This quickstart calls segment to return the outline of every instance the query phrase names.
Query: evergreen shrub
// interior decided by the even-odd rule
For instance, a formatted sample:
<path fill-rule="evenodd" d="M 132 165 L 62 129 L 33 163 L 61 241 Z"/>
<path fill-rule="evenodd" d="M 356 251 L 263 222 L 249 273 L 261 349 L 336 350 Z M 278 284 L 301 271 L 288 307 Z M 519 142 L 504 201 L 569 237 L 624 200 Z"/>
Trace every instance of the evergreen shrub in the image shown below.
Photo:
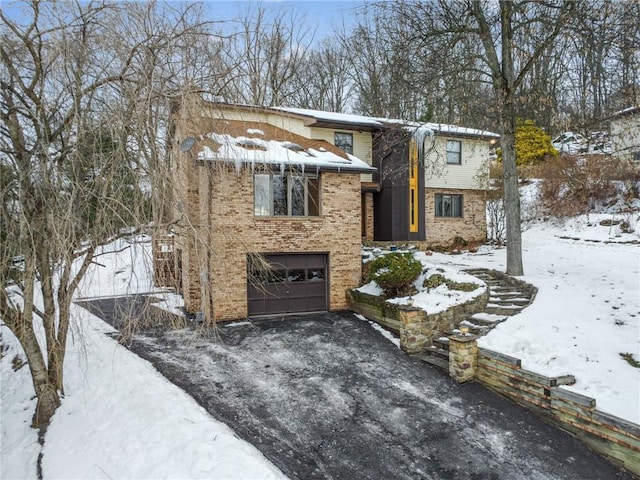
<path fill-rule="evenodd" d="M 376 282 L 383 290 L 385 298 L 391 298 L 405 296 L 415 292 L 415 288 L 413 283 L 421 273 L 422 269 L 422 264 L 409 253 L 392 253 L 379 257 L 368 263 L 368 269 L 370 278 Z"/>

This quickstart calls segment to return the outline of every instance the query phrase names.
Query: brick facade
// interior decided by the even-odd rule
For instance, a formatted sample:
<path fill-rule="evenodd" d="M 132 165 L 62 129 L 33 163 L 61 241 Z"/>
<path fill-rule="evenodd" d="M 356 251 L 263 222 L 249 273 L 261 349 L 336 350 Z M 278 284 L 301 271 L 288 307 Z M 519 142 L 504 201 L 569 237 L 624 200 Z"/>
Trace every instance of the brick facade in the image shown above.
<path fill-rule="evenodd" d="M 195 166 L 199 187 L 199 211 L 203 212 L 204 223 L 191 234 L 184 228 L 182 232 L 184 297 L 186 309 L 191 312 L 202 311 L 209 305 L 211 317 L 217 321 L 247 317 L 247 253 L 324 253 L 328 255 L 329 309 L 334 310 L 347 308 L 346 289 L 357 287 L 361 272 L 360 257 L 361 241 L 360 190 L 359 173 L 321 173 L 321 216 L 300 218 L 282 217 L 262 217 L 254 215 L 253 175 L 249 167 L 236 172 L 234 168 L 207 164 Z M 201 289 L 202 277 L 210 288 Z"/>
<path fill-rule="evenodd" d="M 426 243 L 431 244 L 450 244 L 455 237 L 460 237 L 467 241 L 486 241 L 486 211 L 485 198 L 486 192 L 479 190 L 456 189 L 425 188 L 426 228 Z M 435 217 L 435 194 L 450 194 L 463 195 L 463 217 Z"/>
<path fill-rule="evenodd" d="M 374 239 L 374 204 L 373 193 L 368 192 L 363 194 L 362 203 L 363 201 L 363 223 L 364 221 L 363 230 L 363 234 L 362 238 L 363 242 L 372 242 Z"/>

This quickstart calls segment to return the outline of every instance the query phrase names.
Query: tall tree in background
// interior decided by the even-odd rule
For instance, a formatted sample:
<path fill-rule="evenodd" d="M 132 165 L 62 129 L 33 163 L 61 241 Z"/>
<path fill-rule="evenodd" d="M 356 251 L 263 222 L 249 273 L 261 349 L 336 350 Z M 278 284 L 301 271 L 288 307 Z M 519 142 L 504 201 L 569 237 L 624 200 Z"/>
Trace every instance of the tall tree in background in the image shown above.
<path fill-rule="evenodd" d="M 291 84 L 303 59 L 305 58 L 313 40 L 313 32 L 304 26 L 301 16 L 294 11 L 282 12 L 266 9 L 261 5 L 247 9 L 246 13 L 238 22 L 238 28 L 230 42 L 225 43 L 225 64 L 232 66 L 236 78 L 234 91 L 231 84 L 227 101 L 264 106 L 278 106 L 286 103 L 291 93 Z"/>
<path fill-rule="evenodd" d="M 71 3 L 33 1 L 27 5 L 26 25 L 10 18 L 0 9 L 0 189 L 0 316 L 20 342 L 27 357 L 37 401 L 33 422 L 35 427 L 46 427 L 64 392 L 63 371 L 67 338 L 71 324 L 70 306 L 74 293 L 101 245 L 129 232 L 131 227 L 149 222 L 149 199 L 140 185 L 149 180 L 144 175 L 151 158 L 146 150 L 157 148 L 155 134 L 145 137 L 143 132 L 157 129 L 154 110 L 145 108 L 146 114 L 139 115 L 139 102 L 157 88 L 153 59 L 171 59 L 172 46 L 195 29 L 185 16 L 159 18 L 161 10 L 151 6 L 141 18 L 149 22 L 149 29 L 130 31 L 138 6 L 104 3 Z M 44 331 L 44 344 L 39 343 L 37 331 Z M 172 27 L 156 30 L 151 24 Z"/>
<path fill-rule="evenodd" d="M 497 108 L 498 129 L 500 133 L 504 168 L 503 173 L 505 196 L 507 251 L 507 274 L 522 275 L 524 271 L 522 259 L 520 204 L 515 156 L 516 96 L 524 81 L 561 33 L 566 29 L 575 9 L 575 2 L 556 0 L 548 2 L 516 1 L 507 0 L 496 2 L 483 0 L 451 2 L 446 0 L 435 0 L 428 2 L 404 1 L 381 7 L 382 11 L 391 13 L 385 23 L 404 25 L 395 34 L 400 35 L 407 31 L 413 41 L 425 46 L 424 51 L 448 53 L 469 42 L 478 46 L 476 59 L 472 61 L 464 56 L 447 56 L 447 61 L 451 63 L 447 71 L 463 75 L 468 71 L 476 72 L 480 69 L 484 78 L 491 85 Z"/>
<path fill-rule="evenodd" d="M 292 92 L 287 101 L 289 106 L 337 112 L 343 112 L 347 110 L 349 97 L 352 91 L 351 73 L 350 64 L 346 50 L 332 38 L 328 38 L 323 41 L 303 59 L 299 65 L 292 83 Z"/>

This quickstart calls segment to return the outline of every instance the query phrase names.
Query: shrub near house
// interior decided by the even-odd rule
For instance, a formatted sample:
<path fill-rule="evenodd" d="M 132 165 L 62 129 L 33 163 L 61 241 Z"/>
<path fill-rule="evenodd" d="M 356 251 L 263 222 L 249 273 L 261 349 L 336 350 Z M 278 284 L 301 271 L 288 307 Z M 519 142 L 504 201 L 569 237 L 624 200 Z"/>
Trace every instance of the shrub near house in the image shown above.
<path fill-rule="evenodd" d="M 541 127 L 536 126 L 534 122 L 530 120 L 520 121 L 516 129 L 515 141 L 516 153 L 516 162 L 518 166 L 528 166 L 537 164 L 550 157 L 556 157 L 558 152 L 552 143 L 551 138 Z M 501 151 L 499 148 L 498 153 L 498 160 L 502 161 Z"/>

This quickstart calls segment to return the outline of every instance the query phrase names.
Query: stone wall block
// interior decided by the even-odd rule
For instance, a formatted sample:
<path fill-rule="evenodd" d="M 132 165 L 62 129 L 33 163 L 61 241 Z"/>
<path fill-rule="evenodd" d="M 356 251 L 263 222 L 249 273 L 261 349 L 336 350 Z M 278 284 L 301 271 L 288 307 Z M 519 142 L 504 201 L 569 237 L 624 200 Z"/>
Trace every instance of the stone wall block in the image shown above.
<path fill-rule="evenodd" d="M 477 357 L 478 357 L 477 336 L 473 335 L 454 335 L 449 338 L 449 372 L 451 377 L 459 383 L 463 383 L 472 380 L 475 376 L 478 362 Z"/>

